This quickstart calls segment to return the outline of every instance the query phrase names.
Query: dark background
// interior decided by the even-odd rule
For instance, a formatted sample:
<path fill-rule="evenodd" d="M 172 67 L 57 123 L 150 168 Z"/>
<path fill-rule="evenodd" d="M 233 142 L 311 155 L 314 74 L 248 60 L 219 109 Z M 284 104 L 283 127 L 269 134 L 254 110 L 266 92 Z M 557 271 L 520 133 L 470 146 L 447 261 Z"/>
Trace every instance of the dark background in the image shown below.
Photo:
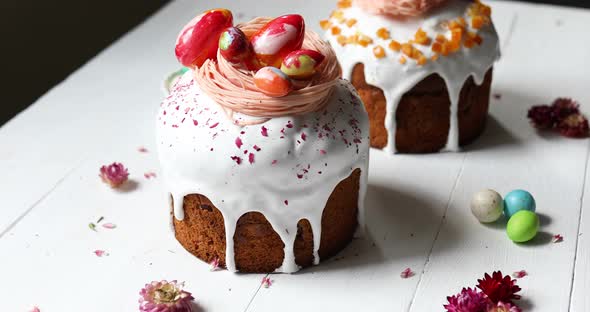
<path fill-rule="evenodd" d="M 0 0 L 0 36 L 1 40 L 0 53 L 0 126 L 26 107 L 115 40 L 151 15 L 169 0 L 102 0 L 98 1 L 68 0 L 55 1 L 35 0 Z M 590 0 L 538 0 L 533 2 L 576 6 L 590 8 Z M 252 0 L 235 0 L 239 1 L 254 1 Z"/>

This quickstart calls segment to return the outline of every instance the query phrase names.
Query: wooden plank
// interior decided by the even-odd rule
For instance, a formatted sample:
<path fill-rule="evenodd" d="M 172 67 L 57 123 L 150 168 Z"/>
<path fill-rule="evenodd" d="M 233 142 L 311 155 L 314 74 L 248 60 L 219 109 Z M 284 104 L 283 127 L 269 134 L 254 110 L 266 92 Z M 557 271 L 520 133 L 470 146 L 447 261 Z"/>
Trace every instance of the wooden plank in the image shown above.
<path fill-rule="evenodd" d="M 576 10 L 539 6 L 510 6 L 518 15 L 509 45 L 504 47 L 502 61 L 496 66 L 494 92 L 501 94 L 501 100 L 495 101 L 490 110 L 495 120 L 482 140 L 478 141 L 469 151 L 441 231 L 423 275 L 411 311 L 429 311 L 440 310 L 448 295 L 456 293 L 464 286 L 473 286 L 483 273 L 501 269 L 506 275 L 524 268 L 530 275 L 518 281 L 523 289 L 523 307 L 536 311 L 567 311 L 570 300 L 570 289 L 582 190 L 588 154 L 588 140 L 574 140 L 553 136 L 540 135 L 527 123 L 526 110 L 532 105 L 549 102 L 559 96 L 573 97 L 584 103 L 590 103 L 590 95 L 587 90 L 590 81 L 584 69 L 589 67 L 590 44 L 576 40 L 580 29 L 587 27 L 590 13 Z M 470 213 L 469 202 L 473 193 L 484 188 L 493 188 L 504 194 L 513 189 L 520 188 L 530 190 L 537 199 L 537 208 L 542 218 L 542 231 L 533 242 L 520 245 L 512 243 L 505 234 L 505 226 L 501 224 L 486 226 L 479 224 Z M 551 243 L 551 237 L 555 232 L 570 238 L 559 245 Z M 560 57 L 563 51 L 567 51 L 568 57 Z M 580 261 L 586 264 L 587 258 Z"/>

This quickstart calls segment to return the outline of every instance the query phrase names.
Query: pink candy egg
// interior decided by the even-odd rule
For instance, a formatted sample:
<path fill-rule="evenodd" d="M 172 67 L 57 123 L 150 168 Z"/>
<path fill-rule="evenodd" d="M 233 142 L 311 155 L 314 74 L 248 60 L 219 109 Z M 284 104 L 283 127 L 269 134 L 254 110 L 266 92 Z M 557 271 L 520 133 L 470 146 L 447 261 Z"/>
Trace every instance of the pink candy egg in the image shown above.
<path fill-rule="evenodd" d="M 267 66 L 258 70 L 254 76 L 254 83 L 259 90 L 263 93 L 269 96 L 274 97 L 281 97 L 286 95 L 293 90 L 293 85 L 291 79 L 284 73 L 276 67 Z"/>
<path fill-rule="evenodd" d="M 286 55 L 292 51 L 300 49 L 304 40 L 305 28 L 305 24 L 302 16 L 295 14 L 290 14 L 278 17 L 272 20 L 254 34 L 250 40 L 257 58 L 263 66 L 269 66 L 280 67 L 282 61 Z"/>
<path fill-rule="evenodd" d="M 201 66 L 207 59 L 211 59 L 216 60 L 219 37 L 224 29 L 233 25 L 233 17 L 231 11 L 224 9 L 213 9 L 205 12 L 191 20 L 182 30 L 177 38 L 175 52 L 177 58 L 182 65 L 193 68 Z"/>
<path fill-rule="evenodd" d="M 281 65 L 281 71 L 288 75 L 290 77 L 296 79 L 303 79 L 308 78 L 314 74 L 317 67 L 324 60 L 325 56 L 317 51 L 311 50 L 306 50 L 304 49 L 291 52 L 286 56 Z"/>

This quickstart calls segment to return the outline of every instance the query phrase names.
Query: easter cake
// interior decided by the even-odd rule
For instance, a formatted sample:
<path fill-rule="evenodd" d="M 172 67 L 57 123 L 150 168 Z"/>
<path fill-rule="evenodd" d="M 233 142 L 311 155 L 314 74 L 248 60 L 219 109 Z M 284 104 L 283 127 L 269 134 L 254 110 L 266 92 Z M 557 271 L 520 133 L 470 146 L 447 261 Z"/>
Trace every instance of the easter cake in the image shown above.
<path fill-rule="evenodd" d="M 260 18 L 234 26 L 231 11 L 217 8 L 197 16 L 181 32 L 176 43 L 176 54 L 180 62 L 190 69 L 178 79 L 161 105 L 157 117 L 157 141 L 161 166 L 170 194 L 171 224 L 175 237 L 185 249 L 203 261 L 217 263 L 231 271 L 250 272 L 292 272 L 316 264 L 338 252 L 348 244 L 363 223 L 363 202 L 366 190 L 369 146 L 369 122 L 367 113 L 357 93 L 348 81 L 340 79 L 341 69 L 332 48 L 314 32 L 306 31 L 303 18 L 295 14 L 285 15 L 274 19 Z"/>
<path fill-rule="evenodd" d="M 500 57 L 498 36 L 491 20 L 491 8 L 478 1 L 458 0 L 340 0 L 337 8 L 328 19 L 320 22 L 343 67 L 343 77 L 350 80 L 358 91 L 370 116 L 371 146 L 386 150 L 391 153 L 424 153 L 442 151 L 458 151 L 460 147 L 473 141 L 484 131 L 487 117 L 493 64 Z"/>

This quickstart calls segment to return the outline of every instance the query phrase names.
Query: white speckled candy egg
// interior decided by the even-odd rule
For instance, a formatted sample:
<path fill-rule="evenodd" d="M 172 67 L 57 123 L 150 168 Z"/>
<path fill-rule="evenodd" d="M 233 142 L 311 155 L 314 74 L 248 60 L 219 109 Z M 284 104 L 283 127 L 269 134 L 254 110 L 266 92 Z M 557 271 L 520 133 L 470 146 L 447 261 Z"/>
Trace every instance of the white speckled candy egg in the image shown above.
<path fill-rule="evenodd" d="M 493 190 L 489 189 L 485 189 L 475 193 L 472 199 L 471 204 L 471 210 L 473 214 L 480 222 L 485 223 L 489 223 L 497 221 L 501 216 L 503 212 L 504 207 L 503 200 L 500 194 Z"/>

